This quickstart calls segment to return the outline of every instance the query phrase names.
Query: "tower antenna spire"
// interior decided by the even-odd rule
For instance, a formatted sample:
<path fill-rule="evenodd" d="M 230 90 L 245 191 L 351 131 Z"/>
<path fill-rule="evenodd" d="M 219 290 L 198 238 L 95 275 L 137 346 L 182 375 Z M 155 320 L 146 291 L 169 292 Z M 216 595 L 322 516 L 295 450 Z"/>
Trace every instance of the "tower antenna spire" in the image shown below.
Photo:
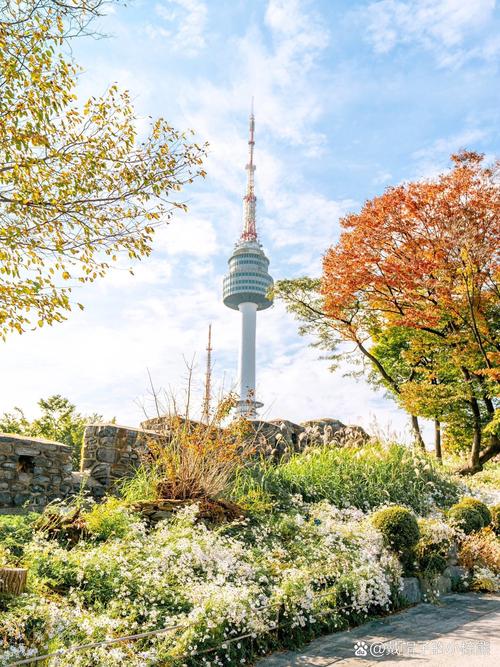
<path fill-rule="evenodd" d="M 249 149 L 249 158 L 246 166 L 247 174 L 247 186 L 244 198 L 244 222 L 243 231 L 241 237 L 241 241 L 257 241 L 256 220 L 256 202 L 254 176 L 255 168 L 254 160 L 255 130 L 254 103 L 254 98 L 252 97 L 250 117 L 249 118 L 249 139 L 248 143 Z"/>
<path fill-rule="evenodd" d="M 211 342 L 212 341 L 211 334 L 212 325 L 209 324 L 208 334 L 207 357 L 205 384 L 205 392 L 203 404 L 202 421 L 204 421 L 208 424 L 210 420 L 211 394 L 211 383 L 212 369 L 211 354 L 213 349 Z"/>

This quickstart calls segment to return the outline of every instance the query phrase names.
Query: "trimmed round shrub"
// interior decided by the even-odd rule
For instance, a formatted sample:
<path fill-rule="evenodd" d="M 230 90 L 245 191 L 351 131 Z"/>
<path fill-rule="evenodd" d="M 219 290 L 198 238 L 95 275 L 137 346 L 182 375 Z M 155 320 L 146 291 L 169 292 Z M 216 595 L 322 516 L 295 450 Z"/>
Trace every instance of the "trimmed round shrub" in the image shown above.
<path fill-rule="evenodd" d="M 500 504 L 498 504 L 490 507 L 491 518 L 491 522 L 493 529 L 497 535 L 500 535 Z"/>
<path fill-rule="evenodd" d="M 399 506 L 394 506 L 380 510 L 373 515 L 372 520 L 375 527 L 383 534 L 386 544 L 393 550 L 397 552 L 407 552 L 413 549 L 419 540 L 420 533 L 416 517 L 411 511 L 406 508 Z"/>
<path fill-rule="evenodd" d="M 476 499 L 470 498 L 466 498 L 452 506 L 448 512 L 448 518 L 463 530 L 467 535 L 480 530 L 491 523 L 491 514 L 487 506 L 482 502 Z"/>
<path fill-rule="evenodd" d="M 461 500 L 460 502 L 468 506 L 473 507 L 481 514 L 485 527 L 491 523 L 492 517 L 491 513 L 487 505 L 483 502 L 474 498 L 468 497 Z"/>

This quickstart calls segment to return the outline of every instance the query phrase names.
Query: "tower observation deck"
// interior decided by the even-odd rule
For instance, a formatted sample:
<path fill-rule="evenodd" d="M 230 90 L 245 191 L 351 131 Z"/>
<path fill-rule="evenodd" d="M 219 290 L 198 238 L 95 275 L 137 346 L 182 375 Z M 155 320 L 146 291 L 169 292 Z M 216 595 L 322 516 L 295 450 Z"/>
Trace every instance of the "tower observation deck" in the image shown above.
<path fill-rule="evenodd" d="M 269 262 L 258 240 L 256 228 L 256 199 L 254 187 L 254 142 L 255 121 L 252 109 L 250 117 L 249 158 L 246 168 L 248 173 L 246 193 L 244 197 L 244 224 L 242 233 L 228 262 L 229 271 L 223 281 L 223 302 L 228 308 L 241 311 L 242 319 L 239 367 L 239 400 L 236 413 L 250 419 L 257 417 L 256 409 L 263 405 L 255 399 L 256 351 L 256 311 L 265 310 L 272 305 L 268 293 L 274 282 L 268 272 Z"/>

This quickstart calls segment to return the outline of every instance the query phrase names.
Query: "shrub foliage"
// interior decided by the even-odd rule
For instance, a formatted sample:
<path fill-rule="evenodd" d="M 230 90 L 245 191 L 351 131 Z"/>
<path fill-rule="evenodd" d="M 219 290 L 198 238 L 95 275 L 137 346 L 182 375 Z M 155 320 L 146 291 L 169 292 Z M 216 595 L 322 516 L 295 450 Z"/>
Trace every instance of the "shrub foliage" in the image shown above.
<path fill-rule="evenodd" d="M 464 533 L 469 534 L 480 530 L 491 523 L 491 514 L 487 506 L 482 502 L 473 498 L 465 498 L 450 508 L 448 512 L 448 516 L 456 525 L 462 529 Z"/>
<path fill-rule="evenodd" d="M 356 507 L 366 510 L 390 503 L 405 505 L 420 515 L 426 515 L 433 506 L 449 507 L 460 498 L 460 487 L 450 475 L 425 456 L 416 454 L 405 447 L 395 444 L 387 447 L 379 443 L 365 447 L 321 448 L 312 448 L 294 456 L 276 466 L 264 463 L 241 471 L 233 488 L 233 497 L 244 504 L 249 497 L 267 503 L 271 500 L 282 504 L 287 495 L 300 494 L 306 501 L 318 501 L 324 499 L 339 507 Z"/>
<path fill-rule="evenodd" d="M 414 548 L 418 541 L 420 536 L 419 528 L 416 517 L 411 511 L 404 507 L 398 506 L 394 506 L 380 510 L 374 514 L 372 520 L 374 525 L 382 534 L 387 545 L 393 550 L 397 552 L 408 552 Z"/>

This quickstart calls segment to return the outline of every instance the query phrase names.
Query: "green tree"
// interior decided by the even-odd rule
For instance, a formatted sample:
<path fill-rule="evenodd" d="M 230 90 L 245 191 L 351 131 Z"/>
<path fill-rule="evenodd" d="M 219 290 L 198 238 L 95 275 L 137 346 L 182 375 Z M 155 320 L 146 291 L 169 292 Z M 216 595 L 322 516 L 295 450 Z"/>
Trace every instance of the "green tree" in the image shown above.
<path fill-rule="evenodd" d="M 402 331 L 392 341 L 384 340 L 380 327 L 375 327 L 375 320 L 371 317 L 370 328 L 372 335 L 358 327 L 347 319 L 339 322 L 327 315 L 324 309 L 324 298 L 320 292 L 321 284 L 320 279 L 302 277 L 297 279 L 276 281 L 274 289 L 274 296 L 285 303 L 287 310 L 293 314 L 300 323 L 299 334 L 313 337 L 312 346 L 327 352 L 326 358 L 332 362 L 330 370 L 335 370 L 341 361 L 349 362 L 351 369 L 350 375 L 355 376 L 365 375 L 374 386 L 384 388 L 387 392 L 403 409 L 407 409 L 400 399 L 402 385 L 412 377 L 411 370 L 401 357 L 402 350 L 408 345 Z M 415 443 L 420 449 L 425 447 L 421 432 L 417 414 L 409 412 Z M 379 337 L 378 346 L 373 345 L 373 335 L 377 329 Z"/>
<path fill-rule="evenodd" d="M 460 447 L 469 438 L 469 464 L 460 471 L 471 475 L 500 452 L 500 431 L 498 423 L 500 381 L 499 296 L 500 190 L 499 185 L 500 161 L 486 166 L 482 155 L 465 151 L 452 157 L 453 168 L 433 181 L 411 183 L 388 189 L 383 195 L 365 203 L 361 211 L 341 219 L 343 230 L 339 242 L 325 253 L 321 282 L 305 278 L 277 283 L 276 292 L 301 322 L 301 332 L 315 333 L 318 346 L 331 350 L 333 360 L 359 353 L 369 362 L 368 371 L 372 382 L 386 388 L 401 406 L 411 414 L 415 430 L 418 416 L 434 419 L 436 426 L 436 446 L 440 448 L 441 421 L 446 425 L 445 435 L 448 443 Z"/>
<path fill-rule="evenodd" d="M 442 424 L 446 423 L 444 438 L 448 450 L 463 452 L 470 448 L 472 415 L 468 399 L 468 391 L 460 371 L 453 362 L 446 345 L 442 345 L 439 339 L 425 331 L 406 327 L 388 326 L 373 332 L 371 350 L 372 354 L 383 361 L 385 367 L 393 378 L 397 378 L 400 393 L 389 392 L 402 408 L 411 413 L 434 421 L 435 429 L 435 455 L 441 460 Z M 392 390 L 378 372 L 374 371 L 369 374 L 369 381 L 376 386 L 382 386 Z M 482 411 L 482 424 L 488 423 L 487 414 L 483 406 Z"/>
<path fill-rule="evenodd" d="M 102 416 L 96 414 L 84 416 L 76 411 L 76 407 L 68 399 L 58 395 L 53 395 L 45 399 L 40 399 L 37 404 L 41 411 L 41 415 L 32 421 L 28 420 L 21 408 L 15 407 L 12 412 L 3 414 L 0 418 L 0 432 L 17 434 L 29 437 L 43 438 L 63 443 L 72 448 L 73 452 L 73 460 L 75 468 L 79 469 L 83 441 L 84 429 L 87 424 L 102 421 Z"/>
<path fill-rule="evenodd" d="M 139 136 L 137 118 L 128 93 L 112 85 L 105 95 L 81 101 L 76 98 L 76 84 L 79 71 L 70 54 L 70 41 L 76 37 L 91 33 L 92 19 L 100 14 L 105 0 L 0 0 L 0 336 L 63 320 L 72 306 L 71 289 L 75 284 L 91 282 L 104 275 L 121 253 L 132 262 L 150 254 L 155 227 L 164 223 L 176 209 L 186 209 L 185 203 L 178 199 L 180 190 L 197 176 L 204 175 L 202 163 L 206 148 L 191 141 L 161 118 L 152 122 L 147 136 Z"/>

